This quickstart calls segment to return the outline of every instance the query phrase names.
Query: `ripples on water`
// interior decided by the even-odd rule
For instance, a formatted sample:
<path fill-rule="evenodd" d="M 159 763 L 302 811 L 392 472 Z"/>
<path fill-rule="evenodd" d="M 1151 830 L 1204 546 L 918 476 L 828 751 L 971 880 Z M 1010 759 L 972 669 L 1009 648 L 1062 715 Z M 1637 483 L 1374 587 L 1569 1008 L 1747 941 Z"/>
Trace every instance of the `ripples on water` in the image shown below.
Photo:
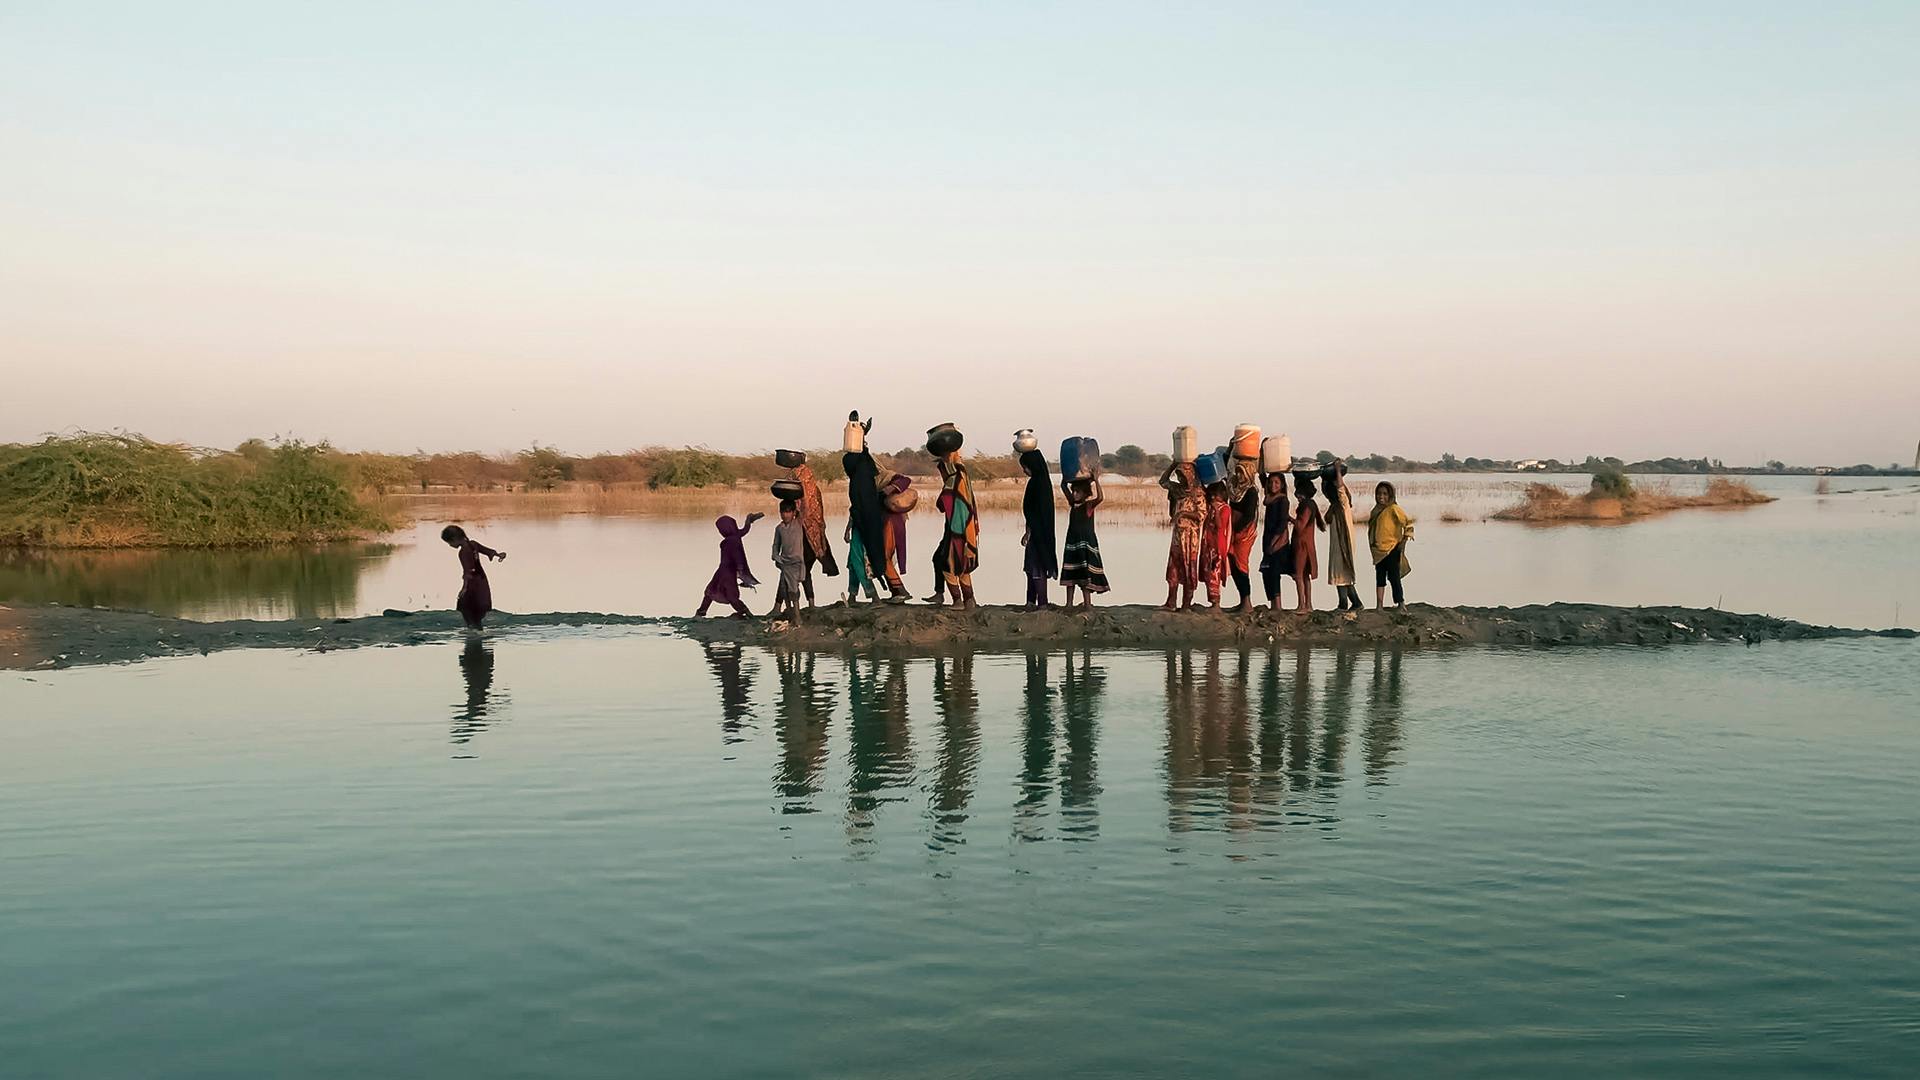
<path fill-rule="evenodd" d="M 1920 653 L 1906 641 L 1556 652 L 1057 651 L 908 658 L 794 654 L 657 636 L 556 633 L 316 656 L 250 652 L 0 679 L 7 756 L 0 759 L 0 1061 L 22 1076 L 1157 1075 L 1383 1074 L 1904 1075 L 1920 1046 L 1919 889 Z"/>

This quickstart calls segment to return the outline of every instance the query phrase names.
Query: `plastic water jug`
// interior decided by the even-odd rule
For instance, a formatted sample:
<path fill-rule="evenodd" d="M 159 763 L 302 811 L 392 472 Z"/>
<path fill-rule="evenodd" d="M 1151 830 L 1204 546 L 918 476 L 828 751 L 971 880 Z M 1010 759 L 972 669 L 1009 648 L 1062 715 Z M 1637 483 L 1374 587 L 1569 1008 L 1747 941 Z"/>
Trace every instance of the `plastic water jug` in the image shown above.
<path fill-rule="evenodd" d="M 1261 427 L 1251 424 L 1240 424 L 1235 429 L 1231 442 L 1232 454 L 1237 458 L 1250 460 L 1259 458 L 1261 443 Z"/>
<path fill-rule="evenodd" d="M 1097 441 L 1090 437 L 1074 437 L 1063 441 L 1060 453 L 1060 470 L 1062 483 L 1080 480 L 1090 480 L 1096 477 L 1100 459 L 1100 451 Z"/>
<path fill-rule="evenodd" d="M 1198 436 L 1195 428 L 1189 425 L 1175 428 L 1172 436 L 1174 461 L 1180 463 L 1193 463 L 1198 456 Z"/>
<path fill-rule="evenodd" d="M 866 432 L 864 427 L 857 418 L 849 420 L 844 429 L 843 444 L 843 450 L 847 453 L 859 453 L 865 450 L 864 439 Z"/>
<path fill-rule="evenodd" d="M 1260 454 L 1262 471 L 1269 473 L 1285 473 L 1291 470 L 1292 456 L 1290 437 L 1286 433 L 1265 438 L 1261 444 Z"/>
<path fill-rule="evenodd" d="M 1226 480 L 1228 466 L 1225 456 L 1216 451 L 1207 455 L 1195 457 L 1194 464 L 1197 477 L 1201 485 L 1208 486 Z"/>

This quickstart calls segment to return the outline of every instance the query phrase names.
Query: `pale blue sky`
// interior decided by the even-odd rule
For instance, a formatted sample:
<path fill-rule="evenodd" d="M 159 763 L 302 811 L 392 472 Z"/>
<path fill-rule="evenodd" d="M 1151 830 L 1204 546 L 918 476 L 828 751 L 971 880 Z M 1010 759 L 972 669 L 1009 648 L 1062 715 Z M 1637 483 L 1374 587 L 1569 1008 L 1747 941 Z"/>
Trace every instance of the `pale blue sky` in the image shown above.
<path fill-rule="evenodd" d="M 1300 449 L 1547 456 L 1680 454 L 1882 464 L 1912 458 L 1920 408 L 1920 4 L 508 4 L 0 3 L 0 440 L 79 425 L 217 445 L 276 431 L 366 448 L 511 448 L 536 440 L 580 451 L 689 440 L 731 448 L 832 442 L 848 407 L 879 414 L 876 442 L 891 448 L 948 419 L 995 447 L 1017 426 L 1160 446 L 1176 422 L 1224 431 L 1241 419 L 1292 432 Z"/>

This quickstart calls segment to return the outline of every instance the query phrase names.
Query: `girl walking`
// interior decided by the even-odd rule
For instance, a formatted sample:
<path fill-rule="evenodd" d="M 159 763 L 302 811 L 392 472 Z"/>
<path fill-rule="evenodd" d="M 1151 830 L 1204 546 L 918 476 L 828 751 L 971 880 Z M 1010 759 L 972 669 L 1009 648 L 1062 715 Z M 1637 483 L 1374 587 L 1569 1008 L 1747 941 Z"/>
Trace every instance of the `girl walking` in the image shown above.
<path fill-rule="evenodd" d="M 1098 479 L 1072 481 L 1062 486 L 1070 507 L 1060 579 L 1066 590 L 1066 607 L 1072 609 L 1075 587 L 1083 593 L 1082 610 L 1091 610 L 1093 594 L 1110 591 L 1103 566 L 1095 526 L 1095 512 L 1104 499 Z"/>
<path fill-rule="evenodd" d="M 1376 608 L 1384 607 L 1386 590 L 1390 584 L 1395 608 L 1405 607 L 1402 579 L 1411 570 L 1404 547 L 1413 537 L 1412 521 L 1397 502 L 1397 494 L 1392 484 L 1384 481 L 1376 485 L 1375 494 L 1376 505 L 1369 519 L 1370 547 L 1376 570 Z"/>
<path fill-rule="evenodd" d="M 1293 569 L 1298 598 L 1296 612 L 1309 615 L 1312 611 L 1311 582 L 1319 573 L 1316 532 L 1326 530 L 1326 523 L 1314 499 L 1314 485 L 1311 477 L 1299 474 L 1296 478 L 1295 494 L 1298 505 L 1292 529 Z"/>
<path fill-rule="evenodd" d="M 753 588 L 758 585 L 748 566 L 743 540 L 755 522 L 765 515 L 757 512 L 748 515 L 744 526 L 740 525 L 730 515 L 717 518 L 715 525 L 722 538 L 720 545 L 720 563 L 706 589 L 695 617 L 704 617 L 714 602 L 728 604 L 737 618 L 749 618 L 751 613 L 741 600 L 740 591 L 742 587 Z"/>
<path fill-rule="evenodd" d="M 1292 572 L 1292 552 L 1289 545 L 1291 516 L 1287 487 L 1287 473 L 1279 472 L 1265 475 L 1265 514 L 1263 556 L 1259 565 L 1264 591 L 1269 607 L 1276 612 L 1280 609 L 1281 579 Z"/>
<path fill-rule="evenodd" d="M 1358 612 L 1363 606 L 1356 588 L 1356 565 L 1351 496 L 1344 479 L 1348 466 L 1342 461 L 1329 466 L 1322 473 L 1322 486 L 1328 502 L 1326 516 L 1329 545 L 1327 568 L 1327 582 L 1335 586 L 1339 600 L 1338 610 L 1343 613 Z"/>
<path fill-rule="evenodd" d="M 1200 576 L 1205 584 L 1209 606 L 1217 612 L 1222 607 L 1222 587 L 1230 567 L 1232 543 L 1232 511 L 1229 492 L 1226 483 L 1216 483 L 1206 488 L 1206 517 L 1202 534 L 1200 562 Z"/>
<path fill-rule="evenodd" d="M 480 559 L 504 560 L 507 552 L 491 549 L 469 538 L 461 527 L 449 524 L 441 531 L 442 540 L 457 550 L 462 573 L 462 585 L 456 601 L 456 607 L 468 629 L 479 629 L 485 617 L 492 610 L 490 584 Z"/>
<path fill-rule="evenodd" d="M 1169 591 L 1162 610 L 1191 609 L 1200 580 L 1200 565 L 1202 534 L 1207 514 L 1206 491 L 1200 486 L 1194 466 L 1191 462 L 1178 462 L 1168 467 L 1158 482 L 1168 493 L 1172 532 L 1166 575 Z"/>
<path fill-rule="evenodd" d="M 950 592 L 956 605 L 967 611 L 977 608 L 970 576 L 978 566 L 979 524 L 975 499 L 969 473 L 957 449 L 940 458 L 937 463 L 944 484 L 938 502 L 943 513 L 945 527 L 942 540 L 934 556 L 934 563 L 937 574 L 935 594 L 928 601 L 936 605 L 944 603 L 944 594 Z"/>

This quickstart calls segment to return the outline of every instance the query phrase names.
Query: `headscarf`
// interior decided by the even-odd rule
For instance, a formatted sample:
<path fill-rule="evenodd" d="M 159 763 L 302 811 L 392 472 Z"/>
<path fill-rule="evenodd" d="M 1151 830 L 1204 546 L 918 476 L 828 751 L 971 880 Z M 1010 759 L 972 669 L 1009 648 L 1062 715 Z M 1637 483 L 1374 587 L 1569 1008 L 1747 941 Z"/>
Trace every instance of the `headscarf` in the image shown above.
<path fill-rule="evenodd" d="M 1058 561 L 1056 552 L 1055 509 L 1052 484 L 1048 464 L 1043 453 L 1037 449 L 1022 452 L 1019 459 L 1029 473 L 1023 501 L 1023 509 L 1028 537 L 1028 551 L 1038 556 L 1040 568 L 1049 579 L 1058 576 Z"/>
<path fill-rule="evenodd" d="M 887 512 L 887 529 L 892 533 L 895 545 L 895 559 L 898 570 L 905 572 L 907 568 L 907 514 Z M 884 486 L 887 495 L 903 493 L 912 487 L 912 478 L 904 473 L 896 473 Z"/>
<path fill-rule="evenodd" d="M 1204 488 L 1199 484 L 1195 466 L 1188 461 L 1176 464 L 1175 474 L 1178 478 L 1169 489 L 1169 503 L 1170 515 L 1175 519 L 1205 520 L 1206 512 L 1206 496 Z"/>
<path fill-rule="evenodd" d="M 825 526 L 824 505 L 817 480 L 810 466 L 804 462 L 792 468 L 791 473 L 802 485 L 802 494 L 798 508 L 807 543 L 812 552 L 821 562 L 823 573 L 829 577 L 838 576 L 838 566 L 828 542 Z"/>
<path fill-rule="evenodd" d="M 716 528 L 723 538 L 721 542 L 721 571 L 730 572 L 742 587 L 753 588 L 760 584 L 751 573 L 742 539 L 746 533 L 731 516 L 721 516 L 715 521 Z"/>
<path fill-rule="evenodd" d="M 955 451 L 938 460 L 939 470 L 943 478 L 941 505 L 947 520 L 947 548 L 949 564 L 956 575 L 969 574 L 978 568 L 979 545 L 979 519 L 970 474 L 961 459 L 959 451 Z M 957 522 L 961 527 L 957 532 L 953 527 Z"/>
<path fill-rule="evenodd" d="M 851 523 L 854 530 L 860 534 L 869 559 L 877 568 L 885 550 L 885 540 L 889 517 L 878 483 L 878 468 L 870 452 L 865 449 L 843 455 L 843 465 L 847 476 Z"/>

